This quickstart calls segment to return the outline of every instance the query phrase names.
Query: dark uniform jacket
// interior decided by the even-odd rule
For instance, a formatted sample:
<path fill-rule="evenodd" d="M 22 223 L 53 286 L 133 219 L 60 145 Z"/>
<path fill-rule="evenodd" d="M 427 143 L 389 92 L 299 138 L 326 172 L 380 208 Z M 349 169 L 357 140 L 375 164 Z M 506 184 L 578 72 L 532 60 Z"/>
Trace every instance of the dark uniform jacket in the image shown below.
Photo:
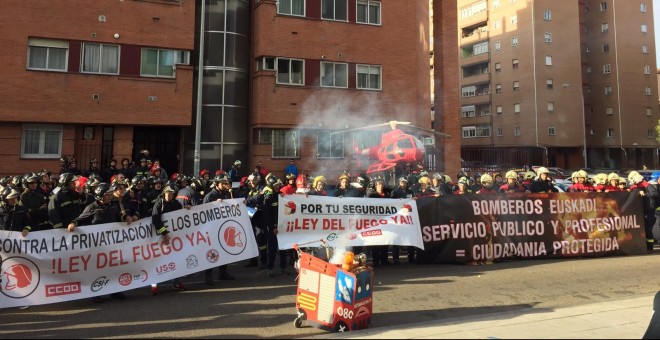
<path fill-rule="evenodd" d="M 32 227 L 32 231 L 45 230 L 50 228 L 48 221 L 48 197 L 36 190 L 27 190 L 20 196 L 20 203 L 25 209 L 27 223 Z"/>
<path fill-rule="evenodd" d="M 166 213 L 182 209 L 183 205 L 177 200 L 173 199 L 170 201 L 166 201 L 161 195 L 156 201 L 152 209 L 152 222 L 156 229 L 159 234 L 164 235 L 168 234 L 169 232 L 164 224 L 162 220 L 162 215 Z"/>
<path fill-rule="evenodd" d="M 48 217 L 54 229 L 61 228 L 66 228 L 73 220 L 79 216 L 82 211 L 82 201 L 80 194 L 75 191 L 64 190 L 60 190 L 53 196 L 51 198 L 48 205 Z"/>
<path fill-rule="evenodd" d="M 121 203 L 116 199 L 113 198 L 109 203 L 105 205 L 98 201 L 93 202 L 84 209 L 81 215 L 76 218 L 75 221 L 79 226 L 100 224 L 125 221 L 126 215 L 122 211 Z"/>
<path fill-rule="evenodd" d="M 8 231 L 15 231 L 20 232 L 27 228 L 28 231 L 32 230 L 31 226 L 30 226 L 26 217 L 26 210 L 22 206 L 17 203 L 14 207 L 6 206 L 7 212 L 5 219 L 5 223 L 4 228 Z"/>

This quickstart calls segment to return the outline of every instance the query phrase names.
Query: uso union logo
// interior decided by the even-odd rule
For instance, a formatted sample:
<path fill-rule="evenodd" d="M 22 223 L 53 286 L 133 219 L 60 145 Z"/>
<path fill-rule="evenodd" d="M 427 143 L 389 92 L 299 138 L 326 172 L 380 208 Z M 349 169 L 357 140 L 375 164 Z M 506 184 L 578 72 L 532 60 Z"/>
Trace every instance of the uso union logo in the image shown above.
<path fill-rule="evenodd" d="M 245 250 L 246 246 L 246 236 L 245 229 L 236 221 L 232 220 L 228 220 L 223 223 L 219 229 L 218 238 L 221 248 L 231 255 L 236 255 L 240 254 Z"/>
<path fill-rule="evenodd" d="M 38 287 L 40 280 L 40 271 L 36 264 L 30 260 L 22 257 L 11 257 L 4 260 L 0 271 L 0 275 L 2 279 L 2 285 L 0 292 L 7 297 L 17 299 L 24 298 L 32 294 Z"/>

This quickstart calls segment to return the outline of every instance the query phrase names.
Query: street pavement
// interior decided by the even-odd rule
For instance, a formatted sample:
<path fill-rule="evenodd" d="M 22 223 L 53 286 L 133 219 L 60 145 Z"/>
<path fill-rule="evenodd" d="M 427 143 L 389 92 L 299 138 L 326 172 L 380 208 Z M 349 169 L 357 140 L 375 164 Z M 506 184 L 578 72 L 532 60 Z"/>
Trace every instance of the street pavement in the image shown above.
<path fill-rule="evenodd" d="M 499 313 L 494 313 L 395 326 L 389 326 L 343 333 L 332 333 L 308 337 L 315 339 L 394 339 L 546 339 L 642 339 L 653 313 L 653 301 L 655 294 L 635 298 L 553 309 L 528 309 Z"/>

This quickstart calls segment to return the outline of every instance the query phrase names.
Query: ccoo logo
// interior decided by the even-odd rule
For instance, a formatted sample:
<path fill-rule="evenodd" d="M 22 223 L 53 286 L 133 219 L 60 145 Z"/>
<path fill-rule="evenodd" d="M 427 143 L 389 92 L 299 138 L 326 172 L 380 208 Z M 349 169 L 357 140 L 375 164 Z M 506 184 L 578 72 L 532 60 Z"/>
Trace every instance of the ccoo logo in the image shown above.
<path fill-rule="evenodd" d="M 30 260 L 20 257 L 10 257 L 3 261 L 0 271 L 0 275 L 2 279 L 2 286 L 0 291 L 4 295 L 10 298 L 14 298 L 18 299 L 26 297 L 32 294 L 38 287 L 40 280 L 40 271 L 36 264 Z"/>
<path fill-rule="evenodd" d="M 221 246 L 223 250 L 232 255 L 236 255 L 241 254 L 245 250 L 246 246 L 246 241 L 245 243 L 246 236 L 244 228 L 236 221 L 232 220 L 228 220 L 223 223 L 219 229 L 218 239 Z"/>

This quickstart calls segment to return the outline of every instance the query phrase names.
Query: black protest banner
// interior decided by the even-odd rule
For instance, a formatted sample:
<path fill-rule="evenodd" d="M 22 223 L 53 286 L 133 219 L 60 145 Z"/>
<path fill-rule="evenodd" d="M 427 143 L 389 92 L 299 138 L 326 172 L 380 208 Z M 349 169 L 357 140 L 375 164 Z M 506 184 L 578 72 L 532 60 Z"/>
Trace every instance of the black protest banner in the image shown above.
<path fill-rule="evenodd" d="M 425 250 L 420 253 L 419 261 L 428 263 L 488 264 L 519 259 L 593 257 L 616 255 L 637 255 L 646 253 L 644 222 L 641 198 L 637 192 L 612 192 L 608 193 L 547 193 L 529 194 L 521 193 L 470 195 L 452 195 L 419 199 L 417 203 Z"/>

